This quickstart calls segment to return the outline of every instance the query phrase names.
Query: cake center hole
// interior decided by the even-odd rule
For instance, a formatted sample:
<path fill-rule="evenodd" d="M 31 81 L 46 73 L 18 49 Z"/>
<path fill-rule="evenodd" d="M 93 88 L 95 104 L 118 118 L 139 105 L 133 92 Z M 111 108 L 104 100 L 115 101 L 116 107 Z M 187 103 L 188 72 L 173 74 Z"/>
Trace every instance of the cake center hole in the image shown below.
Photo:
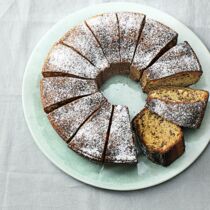
<path fill-rule="evenodd" d="M 131 119 L 143 108 L 145 104 L 146 94 L 142 93 L 139 83 L 132 80 L 127 76 L 129 75 L 117 75 L 113 76 L 109 79 L 102 85 L 100 89 L 104 95 L 108 100 L 108 101 L 114 105 L 124 105 L 128 106 Z"/>

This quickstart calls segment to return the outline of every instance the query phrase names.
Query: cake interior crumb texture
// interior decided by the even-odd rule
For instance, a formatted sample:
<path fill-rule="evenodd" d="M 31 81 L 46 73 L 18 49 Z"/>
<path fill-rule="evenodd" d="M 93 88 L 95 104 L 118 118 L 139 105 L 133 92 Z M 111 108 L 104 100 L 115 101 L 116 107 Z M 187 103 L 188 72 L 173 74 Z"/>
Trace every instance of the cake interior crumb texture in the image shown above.
<path fill-rule="evenodd" d="M 203 90 L 189 88 L 175 87 L 167 87 L 163 88 L 160 88 L 156 90 L 149 92 L 149 97 L 163 100 L 172 102 L 176 102 L 193 103 L 199 101 L 205 101 L 208 97 L 208 92 Z"/>
<path fill-rule="evenodd" d="M 141 148 L 144 154 L 151 160 L 156 163 L 166 166 L 170 164 L 180 156 L 182 155 L 185 149 L 182 129 L 178 126 L 153 113 L 147 109 L 143 109 L 133 120 L 133 125 L 135 129 L 140 142 Z"/>
<path fill-rule="evenodd" d="M 158 115 L 151 112 L 147 109 L 146 109 L 136 118 L 135 123 L 138 127 L 138 131 L 140 132 L 140 136 L 141 140 L 147 147 L 149 151 L 155 151 L 163 153 L 168 150 L 175 144 L 179 141 L 182 136 L 182 131 L 180 127 L 170 122 L 159 116 Z"/>

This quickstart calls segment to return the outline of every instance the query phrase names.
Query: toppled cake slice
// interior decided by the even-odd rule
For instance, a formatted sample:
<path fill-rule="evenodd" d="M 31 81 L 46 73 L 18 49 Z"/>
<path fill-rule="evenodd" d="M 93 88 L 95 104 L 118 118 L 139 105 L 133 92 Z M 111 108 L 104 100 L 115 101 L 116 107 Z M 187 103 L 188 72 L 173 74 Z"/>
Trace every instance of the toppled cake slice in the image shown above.
<path fill-rule="evenodd" d="M 57 109 L 56 109 L 48 114 L 48 118 L 51 123 L 53 127 L 57 132 L 63 139 L 63 140 L 67 142 L 71 140 L 71 139 L 75 134 L 81 126 L 96 110 L 100 108 L 100 106 L 106 101 L 105 97 L 100 93 L 98 92 L 89 96 L 83 97 L 63 106 Z"/>
<path fill-rule="evenodd" d="M 147 105 L 146 103 L 147 108 L 161 116 L 166 119 L 178 125 L 183 127 L 196 128 L 200 127 L 204 115 L 208 100 L 209 94 L 207 91 L 188 88 L 178 87 L 164 87 L 166 88 L 161 88 L 149 92 L 147 100 Z"/>
<path fill-rule="evenodd" d="M 90 30 L 85 23 L 78 25 L 73 28 L 67 32 L 61 40 L 61 42 L 73 48 L 74 49 L 87 59 L 94 65 L 100 69 L 103 70 L 109 67 L 108 61 L 107 60 L 99 44 L 94 36 Z"/>
<path fill-rule="evenodd" d="M 97 92 L 98 90 L 96 82 L 93 80 L 86 80 L 77 78 L 65 77 L 47 77 L 42 79 L 40 82 L 40 87 L 42 103 L 44 108 L 44 112 L 48 113 L 59 107 L 68 103 L 83 96 L 84 96 Z"/>
<path fill-rule="evenodd" d="M 92 160 L 98 161 L 102 162 L 104 153 L 105 145 L 106 142 L 108 137 L 108 131 L 111 115 L 112 110 L 112 106 L 109 102 L 105 102 L 99 109 L 99 110 L 94 113 L 80 128 L 79 130 L 70 142 L 69 145 L 70 148 L 79 154 Z"/>
<path fill-rule="evenodd" d="M 120 42 L 120 51 L 121 63 L 127 63 L 131 64 L 137 44 L 139 36 L 140 36 L 145 20 L 145 15 L 140 13 L 126 12 L 118 12 L 117 15 L 119 24 Z"/>
<path fill-rule="evenodd" d="M 115 13 L 105 13 L 91 18 L 87 20 L 86 21 L 87 26 L 88 26 L 100 44 L 105 55 L 107 59 L 110 64 L 114 63 L 118 63 L 120 62 L 120 58 L 119 47 L 120 49 L 119 42 L 119 33 L 118 26 L 117 17 Z"/>
<path fill-rule="evenodd" d="M 156 163 L 164 166 L 168 166 L 170 164 L 183 154 L 185 150 L 185 146 L 184 141 L 182 129 L 178 126 L 166 120 L 154 113 L 145 108 L 133 119 L 133 126 L 136 133 L 139 138 L 140 144 L 141 149 L 143 153 L 147 158 Z"/>
<path fill-rule="evenodd" d="M 42 73 L 44 77 L 55 76 L 70 76 L 89 79 L 95 79 L 98 75 L 100 72 L 100 70 L 94 66 L 87 60 L 71 48 L 61 44 L 55 44 L 50 51 L 48 55 L 42 70 Z"/>
<path fill-rule="evenodd" d="M 197 82 L 202 74 L 201 66 L 196 55 L 189 44 L 185 40 L 185 42 L 178 44 L 169 50 L 158 59 L 154 64 L 144 71 L 140 81 L 142 87 L 145 92 L 158 88 L 160 86 L 188 86 Z"/>
<path fill-rule="evenodd" d="M 173 30 L 165 25 L 164 25 L 157 21 L 147 18 L 146 17 L 146 21 L 140 37 L 139 41 L 134 57 L 131 67 L 130 76 L 133 80 L 139 81 L 139 80 L 144 69 L 146 68 L 152 63 L 159 57 L 169 49 L 175 45 L 176 45 L 177 41 L 178 34 Z"/>
<path fill-rule="evenodd" d="M 137 156 L 135 144 L 133 134 L 131 128 L 130 119 L 127 107 L 120 105 L 115 105 L 114 108 L 111 124 L 109 135 L 109 136 L 106 149 L 104 162 L 119 163 L 137 163 Z"/>

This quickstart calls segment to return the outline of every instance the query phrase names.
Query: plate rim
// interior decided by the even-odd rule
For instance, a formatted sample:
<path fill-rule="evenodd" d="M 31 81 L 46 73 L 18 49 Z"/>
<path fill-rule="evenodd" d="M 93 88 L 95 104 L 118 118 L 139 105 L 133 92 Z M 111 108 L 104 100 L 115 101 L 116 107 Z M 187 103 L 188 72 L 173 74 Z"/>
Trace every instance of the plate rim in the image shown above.
<path fill-rule="evenodd" d="M 196 34 L 192 31 L 185 25 L 183 23 L 172 16 L 158 9 L 142 4 L 137 3 L 117 2 L 109 2 L 107 3 L 101 3 L 88 6 L 74 12 L 66 16 L 57 22 L 43 35 L 34 48 L 27 62 L 24 73 L 23 77 L 22 90 L 22 102 L 24 115 L 26 122 L 31 134 L 33 139 L 38 147 L 47 158 L 57 167 L 61 170 L 75 179 L 92 186 L 104 189 L 119 191 L 126 191 L 137 190 L 146 188 L 158 185 L 171 179 L 187 169 L 193 163 L 198 159 L 203 152 L 207 146 L 210 140 L 207 140 L 203 147 L 198 156 L 197 156 L 183 167 L 179 168 L 179 170 L 171 176 L 165 178 L 155 183 L 148 184 L 144 186 L 140 186 L 132 184 L 124 185 L 119 187 L 108 185 L 105 186 L 104 184 L 97 180 L 92 180 L 80 175 L 75 174 L 73 170 L 66 169 L 65 166 L 60 163 L 54 157 L 48 153 L 47 149 L 41 146 L 40 142 L 37 140 L 35 132 L 32 127 L 27 111 L 27 97 L 26 99 L 27 94 L 25 89 L 27 82 L 26 78 L 30 68 L 30 64 L 33 59 L 33 57 L 39 46 L 46 37 L 55 30 L 56 26 L 68 19 L 72 16 L 76 15 L 91 9 L 99 7 L 106 7 L 114 5 L 122 6 L 122 4 L 125 6 L 135 7 L 139 7 L 139 6 L 148 10 L 152 10 L 162 14 L 167 17 L 170 17 L 173 21 L 178 22 L 181 26 L 186 28 L 191 34 L 193 34 L 196 39 L 200 41 L 200 43 L 204 49 L 208 52 L 207 48 Z"/>

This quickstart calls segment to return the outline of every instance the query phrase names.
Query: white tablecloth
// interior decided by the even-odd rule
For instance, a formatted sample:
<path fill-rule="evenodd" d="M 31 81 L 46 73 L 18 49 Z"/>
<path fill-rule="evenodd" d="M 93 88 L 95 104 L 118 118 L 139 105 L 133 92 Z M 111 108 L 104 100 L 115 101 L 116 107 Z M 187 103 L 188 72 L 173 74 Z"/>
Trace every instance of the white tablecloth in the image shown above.
<path fill-rule="evenodd" d="M 39 150 L 35 144 L 30 134 L 23 116 L 21 97 L 21 91 L 22 79 L 26 63 L 35 45 L 48 29 L 59 20 L 70 13 L 89 5 L 103 2 L 94 0 L 45 0 L 39 1 L 19 0 L 0 0 L 0 7 L 0 102 L 0 209 L 18 210 L 41 209 L 62 209 L 93 210 L 118 209 L 122 210 L 135 209 L 142 210 L 159 209 L 163 210 L 188 209 L 210 209 L 210 147 L 208 147 L 200 158 L 188 169 L 180 175 L 169 181 L 158 186 L 142 190 L 130 192 L 116 192 L 99 189 L 86 185 L 66 175 L 52 164 Z M 138 2 L 158 8 L 172 15 L 181 21 L 194 31 L 203 41 L 209 49 L 210 47 L 210 0 L 143 0 Z"/>

